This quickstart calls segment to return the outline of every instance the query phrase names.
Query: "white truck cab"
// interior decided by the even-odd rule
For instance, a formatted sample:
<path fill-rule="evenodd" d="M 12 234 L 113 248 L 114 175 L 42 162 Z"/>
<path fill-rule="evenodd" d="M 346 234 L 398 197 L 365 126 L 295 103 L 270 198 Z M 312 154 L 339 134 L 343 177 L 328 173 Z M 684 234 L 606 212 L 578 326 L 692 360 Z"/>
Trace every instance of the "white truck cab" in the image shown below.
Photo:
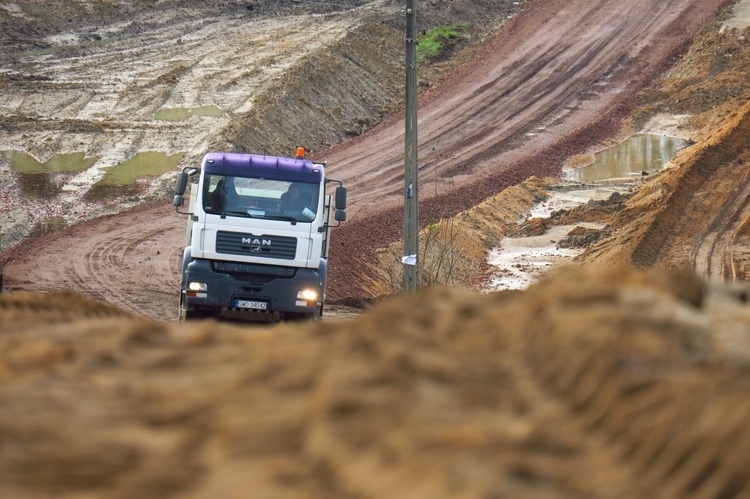
<path fill-rule="evenodd" d="M 301 147 L 296 158 L 288 158 L 236 153 L 208 153 L 199 168 L 186 167 L 178 177 L 174 203 L 178 210 L 184 205 L 187 186 L 191 186 L 188 220 L 188 241 L 184 251 L 181 275 L 180 320 L 217 316 L 235 319 L 269 321 L 299 318 L 320 318 L 324 303 L 330 228 L 339 226 L 345 219 L 346 190 L 338 181 L 325 179 L 325 164 L 306 160 Z M 333 197 L 326 194 L 326 185 L 333 182 L 339 184 Z M 199 175 L 197 183 L 190 184 L 189 177 Z M 333 217 L 339 225 L 330 225 Z"/>

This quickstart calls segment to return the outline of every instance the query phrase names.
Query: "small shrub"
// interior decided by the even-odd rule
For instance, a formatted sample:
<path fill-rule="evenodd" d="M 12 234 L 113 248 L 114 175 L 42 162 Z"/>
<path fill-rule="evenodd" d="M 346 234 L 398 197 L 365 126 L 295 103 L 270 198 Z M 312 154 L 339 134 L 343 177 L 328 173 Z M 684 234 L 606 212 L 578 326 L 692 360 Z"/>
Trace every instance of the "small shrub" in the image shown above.
<path fill-rule="evenodd" d="M 484 252 L 482 248 L 477 249 L 476 235 L 473 230 L 461 227 L 455 218 L 450 218 L 429 225 L 420 232 L 419 253 L 419 287 L 442 286 L 440 285 L 455 286 L 468 285 L 466 278 L 476 270 L 476 254 L 484 259 Z M 403 243 L 396 243 L 377 251 L 375 261 L 360 261 L 367 270 L 361 278 L 374 297 L 389 296 L 403 292 L 403 265 L 401 261 L 403 254 Z"/>
<path fill-rule="evenodd" d="M 461 24 L 459 25 L 453 25 L 434 28 L 419 37 L 419 44 L 417 48 L 418 57 L 422 60 L 428 59 L 431 60 L 437 60 L 443 57 L 463 38 L 461 30 L 469 26 Z"/>

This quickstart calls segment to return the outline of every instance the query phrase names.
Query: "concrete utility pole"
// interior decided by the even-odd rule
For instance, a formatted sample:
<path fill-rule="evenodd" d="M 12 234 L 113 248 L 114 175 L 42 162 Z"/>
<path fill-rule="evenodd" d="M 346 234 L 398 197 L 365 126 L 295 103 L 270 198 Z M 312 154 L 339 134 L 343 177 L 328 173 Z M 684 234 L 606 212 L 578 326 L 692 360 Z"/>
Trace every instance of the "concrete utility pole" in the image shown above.
<path fill-rule="evenodd" d="M 416 18 L 416 0 L 406 0 L 406 67 L 405 124 L 405 176 L 404 233 L 403 281 L 404 292 L 409 293 L 415 292 L 419 284 L 419 203 L 418 199 L 417 108 L 417 41 Z"/>

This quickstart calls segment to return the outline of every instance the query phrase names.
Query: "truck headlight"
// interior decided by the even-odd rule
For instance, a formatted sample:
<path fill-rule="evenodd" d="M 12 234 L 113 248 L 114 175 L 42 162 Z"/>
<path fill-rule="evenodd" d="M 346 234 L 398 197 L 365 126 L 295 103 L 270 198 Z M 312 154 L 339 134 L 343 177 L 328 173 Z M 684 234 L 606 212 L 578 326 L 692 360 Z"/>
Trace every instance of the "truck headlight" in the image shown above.
<path fill-rule="evenodd" d="M 299 291 L 297 295 L 297 299 L 306 301 L 307 302 L 315 302 L 318 297 L 317 291 L 309 289 Z"/>
<path fill-rule="evenodd" d="M 193 291 L 201 291 L 206 292 L 207 290 L 207 284 L 205 283 L 193 281 L 188 283 L 187 288 L 188 290 Z"/>

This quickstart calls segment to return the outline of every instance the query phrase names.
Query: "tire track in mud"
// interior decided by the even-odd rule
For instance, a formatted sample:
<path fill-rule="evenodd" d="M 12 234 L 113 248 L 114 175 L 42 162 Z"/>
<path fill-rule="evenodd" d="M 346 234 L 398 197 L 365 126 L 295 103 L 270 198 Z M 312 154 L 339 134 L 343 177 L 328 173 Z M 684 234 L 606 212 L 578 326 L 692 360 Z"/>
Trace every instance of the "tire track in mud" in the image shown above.
<path fill-rule="evenodd" d="M 742 181 L 738 183 L 739 187 L 730 201 L 720 206 L 713 223 L 709 226 L 704 234 L 698 240 L 691 254 L 692 266 L 696 273 L 710 280 L 716 280 L 722 283 L 735 282 L 737 279 L 734 249 L 738 233 L 743 226 L 746 220 L 750 219 L 750 172 Z"/>
<path fill-rule="evenodd" d="M 725 1 L 684 0 L 661 2 L 646 0 L 627 4 L 610 0 L 598 2 L 549 0 L 529 3 L 520 15 L 503 27 L 480 55 L 422 98 L 419 111 L 420 170 L 420 222 L 423 226 L 470 208 L 494 194 L 533 175 L 557 176 L 565 159 L 588 150 L 617 134 L 635 101 L 636 93 L 673 64 L 675 57 L 686 48 L 699 27 L 713 19 Z M 350 277 L 361 272 L 360 260 L 368 260 L 374 250 L 401 238 L 403 171 L 403 116 L 396 116 L 362 137 L 330 149 L 324 156 L 332 175 L 344 181 L 351 193 L 350 222 L 337 233 L 332 248 L 332 296 L 367 295 Z M 338 250 L 342 243 L 348 250 Z"/>
<path fill-rule="evenodd" d="M 678 159 L 676 168 L 665 178 L 660 201 L 650 210 L 653 218 L 637 238 L 630 259 L 637 265 L 653 266 L 676 269 L 689 268 L 705 278 L 721 282 L 745 280 L 750 254 L 747 242 L 740 240 L 747 235 L 747 221 L 750 216 L 750 173 L 745 165 L 749 159 L 745 150 L 747 137 L 750 130 L 750 104 L 746 104 L 743 108 L 726 117 L 724 126 L 713 136 L 706 139 L 692 151 L 686 151 L 682 160 Z"/>
<path fill-rule="evenodd" d="M 28 54 L 24 68 L 14 68 L 22 74 L 42 74 L 53 95 L 40 92 L 27 97 L 24 89 L 24 112 L 81 120 L 118 122 L 105 135 L 96 136 L 96 150 L 105 150 L 103 165 L 114 165 L 138 150 L 162 150 L 165 146 L 175 150 L 193 150 L 229 123 L 229 116 L 176 124 L 154 120 L 154 114 L 162 107 L 188 107 L 210 103 L 231 112 L 243 112 L 289 67 L 345 35 L 354 23 L 350 12 L 337 15 L 284 16 L 258 19 L 231 17 L 202 18 L 179 8 L 171 18 L 137 18 L 133 24 L 142 23 L 143 29 L 129 30 L 128 23 L 101 28 L 99 42 L 61 49 L 41 58 Z M 78 224 L 82 227 L 26 244 L 6 257 L 6 261 L 19 261 L 17 271 L 6 270 L 6 287 L 38 290 L 74 289 L 94 298 L 151 318 L 171 320 L 176 317 L 178 293 L 178 270 L 184 244 L 184 218 L 164 218 L 160 208 L 152 212 L 156 218 L 110 218 Z M 66 187 L 73 206 L 95 179 L 87 172 L 75 176 Z M 362 12 L 388 7 L 381 0 L 363 7 Z M 161 238 L 171 243 L 156 247 Z M 68 50 L 76 50 L 75 57 L 69 57 Z M 40 266 L 29 262 L 39 257 Z M 78 238 L 71 244 L 64 237 Z M 50 245 L 45 249 L 35 247 L 40 244 Z M 99 231 L 88 228 L 100 224 Z"/>
<path fill-rule="evenodd" d="M 16 288 L 39 290 L 74 290 L 97 300 L 136 314 L 159 320 L 175 320 L 179 295 L 178 264 L 184 246 L 185 220 L 163 201 L 141 206 L 131 211 L 84 222 L 50 235 L 41 246 L 37 240 L 27 240 L 2 257 L 10 290 Z M 41 265 L 36 262 L 48 262 Z"/>
<path fill-rule="evenodd" d="M 68 275 L 70 279 L 80 283 L 82 292 L 105 302 L 157 320 L 162 320 L 176 314 L 179 289 L 175 277 L 176 269 L 171 269 L 165 264 L 173 259 L 171 251 L 168 258 L 159 260 L 166 262 L 154 265 L 154 259 L 157 255 L 153 250 L 153 246 L 159 245 L 170 228 L 161 226 L 141 226 L 135 220 L 133 224 L 119 229 L 117 237 L 102 236 L 93 241 L 93 248 L 86 253 L 82 261 L 75 262 Z M 154 304 L 153 299 L 161 297 Z"/>

